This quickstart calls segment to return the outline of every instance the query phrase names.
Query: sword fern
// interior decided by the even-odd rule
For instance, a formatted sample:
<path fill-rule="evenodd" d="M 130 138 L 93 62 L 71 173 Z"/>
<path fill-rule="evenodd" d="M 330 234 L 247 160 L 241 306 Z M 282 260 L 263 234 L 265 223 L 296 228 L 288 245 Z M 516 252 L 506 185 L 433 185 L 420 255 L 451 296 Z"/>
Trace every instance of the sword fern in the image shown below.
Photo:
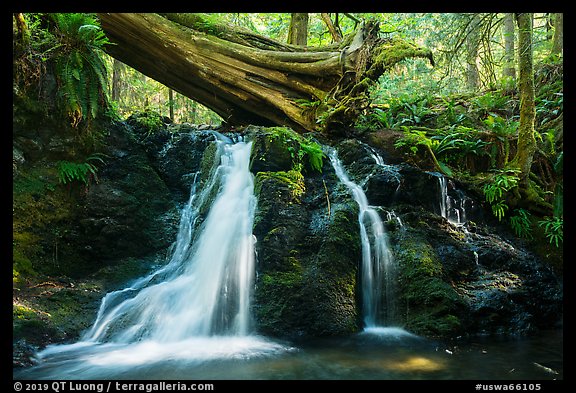
<path fill-rule="evenodd" d="M 106 92 L 107 80 L 107 70 L 103 59 L 101 55 L 103 46 L 110 43 L 100 28 L 96 19 L 88 14 L 76 13 L 56 13 L 51 15 L 55 25 L 55 33 L 59 41 L 58 54 L 55 59 L 55 68 L 60 88 L 59 95 L 63 108 L 70 118 L 73 126 L 77 126 L 82 120 L 88 120 L 96 118 L 102 99 L 102 105 L 107 105 L 108 99 Z"/>

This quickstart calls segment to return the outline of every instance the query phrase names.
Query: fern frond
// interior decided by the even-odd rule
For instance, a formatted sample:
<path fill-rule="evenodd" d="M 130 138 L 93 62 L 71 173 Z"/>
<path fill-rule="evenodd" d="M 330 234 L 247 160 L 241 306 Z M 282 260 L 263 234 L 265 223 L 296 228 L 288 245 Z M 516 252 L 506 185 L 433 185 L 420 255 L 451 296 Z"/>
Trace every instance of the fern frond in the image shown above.
<path fill-rule="evenodd" d="M 59 55 L 56 59 L 58 76 L 61 89 L 59 93 L 64 109 L 71 118 L 74 126 L 86 117 L 93 118 L 97 116 L 99 105 L 99 98 L 104 96 L 104 105 L 108 103 L 106 86 L 108 82 L 106 67 L 100 52 L 102 46 L 109 43 L 104 33 L 101 29 L 95 16 L 81 13 L 51 14 L 54 21 L 62 43 Z"/>
<path fill-rule="evenodd" d="M 61 94 L 63 98 L 66 112 L 72 116 L 78 112 L 82 113 L 80 102 L 82 98 L 78 95 L 77 88 L 78 81 L 75 77 L 80 75 L 75 72 L 76 68 L 72 64 L 72 59 L 62 59 L 63 64 L 61 68 L 62 70 L 59 75 L 61 80 Z"/>
<path fill-rule="evenodd" d="M 88 90 L 88 93 L 90 114 L 93 119 L 96 118 L 98 110 L 99 87 L 100 87 L 99 83 L 96 80 L 95 74 L 93 71 L 89 81 L 86 86 Z"/>
<path fill-rule="evenodd" d="M 98 168 L 93 164 L 88 162 L 80 163 L 75 163 L 63 160 L 58 162 L 58 172 L 59 180 L 61 184 L 66 184 L 74 182 L 74 181 L 81 182 L 88 186 L 89 181 L 91 176 L 97 180 L 97 174 Z"/>

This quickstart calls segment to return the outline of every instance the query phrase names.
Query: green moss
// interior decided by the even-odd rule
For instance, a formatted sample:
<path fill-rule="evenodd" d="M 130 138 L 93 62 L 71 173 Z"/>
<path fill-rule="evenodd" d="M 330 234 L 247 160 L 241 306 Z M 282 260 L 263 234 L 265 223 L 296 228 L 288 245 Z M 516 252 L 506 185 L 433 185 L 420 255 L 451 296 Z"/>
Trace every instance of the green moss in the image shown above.
<path fill-rule="evenodd" d="M 23 173 L 14 180 L 13 185 L 13 194 L 20 195 L 28 195 L 41 196 L 45 194 L 49 191 L 53 191 L 58 181 L 56 168 L 43 167 L 41 168 L 35 168 L 25 173 Z"/>
<path fill-rule="evenodd" d="M 421 313 L 412 318 L 407 328 L 411 331 L 417 332 L 423 335 L 440 337 L 449 336 L 458 331 L 463 327 L 458 317 L 450 314 L 444 314 L 441 312 L 432 311 L 427 313 Z"/>
<path fill-rule="evenodd" d="M 84 330 L 90 327 L 96 315 L 99 302 L 100 294 L 89 287 L 85 288 L 80 287 L 73 289 L 62 289 L 54 293 L 50 296 L 41 299 L 40 304 L 43 310 L 48 310 L 50 317 L 50 323 L 56 326 L 61 327 L 65 326 L 67 334 L 77 336 Z"/>
<path fill-rule="evenodd" d="M 21 304 L 14 304 L 13 307 L 13 318 L 19 320 L 36 318 L 37 316 L 37 312 L 32 309 L 31 308 Z"/>
<path fill-rule="evenodd" d="M 145 110 L 147 111 L 137 113 L 131 116 L 137 126 L 143 128 L 148 135 L 153 134 L 157 132 L 164 127 L 164 123 L 162 115 L 155 111 L 149 110 Z"/>
<path fill-rule="evenodd" d="M 17 247 L 16 244 L 13 244 L 13 279 L 15 282 L 19 281 L 20 275 L 23 274 L 27 276 L 31 276 L 35 274 L 30 258 L 26 255 L 24 251 L 26 247 Z"/>
<path fill-rule="evenodd" d="M 318 265 L 326 272 L 339 276 L 347 274 L 351 271 L 357 271 L 357 262 L 361 257 L 361 245 L 359 225 L 357 217 L 357 204 L 350 206 L 345 205 L 341 207 L 335 206 L 332 217 L 328 225 L 326 236 L 317 256 Z M 350 261 L 354 261 L 354 265 L 350 267 Z"/>
<path fill-rule="evenodd" d="M 339 277 L 336 281 L 336 287 L 341 289 L 344 294 L 350 299 L 354 299 L 356 295 L 356 290 L 357 286 L 356 283 L 356 276 L 355 271 L 351 271 L 347 276 L 343 277 Z"/>
<path fill-rule="evenodd" d="M 115 262 L 113 265 L 109 265 L 104 267 L 91 276 L 91 277 L 99 282 L 102 282 L 105 290 L 115 290 L 124 286 L 131 280 L 137 277 L 142 277 L 149 273 L 154 262 L 155 261 L 147 261 L 141 258 L 133 258 L 129 257 Z"/>
<path fill-rule="evenodd" d="M 377 53 L 375 54 L 373 64 L 367 74 L 368 78 L 374 79 L 370 76 L 378 73 L 382 73 L 401 61 L 406 59 L 419 57 L 429 59 L 432 63 L 432 52 L 428 49 L 419 47 L 413 44 L 398 38 L 392 38 L 377 48 Z"/>
<path fill-rule="evenodd" d="M 300 199 L 304 194 L 306 190 L 304 182 L 304 177 L 299 169 L 293 169 L 289 171 L 265 172 L 257 172 L 257 182 L 259 185 L 263 181 L 269 180 L 274 179 L 272 180 L 278 181 L 285 185 L 290 191 L 292 201 L 295 202 L 300 203 Z"/>
<path fill-rule="evenodd" d="M 27 337 L 32 342 L 41 340 L 40 335 L 47 330 L 52 331 L 54 328 L 47 328 L 46 321 L 51 315 L 44 313 L 22 304 L 13 304 L 13 338 L 16 340 L 21 337 Z"/>
<path fill-rule="evenodd" d="M 50 286 L 42 287 L 40 292 L 33 296 L 30 296 L 26 303 L 13 303 L 13 336 L 15 341 L 24 337 L 28 342 L 39 345 L 47 345 L 46 338 L 56 341 L 60 341 L 78 337 L 82 331 L 88 328 L 95 318 L 102 293 L 98 285 L 79 282 L 74 287 Z"/>
<path fill-rule="evenodd" d="M 61 186 L 55 186 L 58 180 L 55 168 L 47 166 L 41 166 L 36 168 L 32 168 L 15 178 L 13 184 L 13 265 L 14 275 L 17 279 L 23 276 L 32 275 L 39 271 L 50 273 L 55 273 L 54 254 L 54 247 L 61 234 L 65 232 L 70 220 L 73 219 L 77 206 L 67 189 Z"/>
<path fill-rule="evenodd" d="M 200 171 L 199 184 L 200 188 L 205 187 L 207 183 L 212 176 L 213 172 L 217 170 L 219 162 L 216 153 L 217 153 L 218 145 L 215 143 L 211 143 L 205 148 L 200 164 Z M 218 188 L 215 186 L 209 196 L 203 200 L 203 205 L 199 207 L 200 212 L 203 214 L 207 212 L 215 198 L 218 192 Z"/>
<path fill-rule="evenodd" d="M 289 128 L 285 127 L 268 127 L 263 135 L 270 141 L 279 141 L 290 154 L 293 164 L 293 168 L 299 167 L 302 168 L 304 156 L 305 158 L 306 156 L 308 165 L 314 170 L 322 173 L 323 159 L 325 155 L 320 145 L 312 140 L 301 135 Z"/>
<path fill-rule="evenodd" d="M 303 287 L 304 286 L 303 277 L 301 272 L 277 272 L 266 273 L 261 275 L 257 283 L 255 295 L 255 317 L 259 325 L 259 330 L 266 334 L 279 335 L 283 335 L 288 331 L 301 324 L 303 308 L 300 306 L 306 302 L 302 297 Z"/>
<path fill-rule="evenodd" d="M 278 287 L 289 287 L 300 286 L 302 283 L 302 274 L 300 271 L 294 272 L 287 272 L 277 271 L 275 272 L 263 274 L 261 282 L 264 286 L 280 288 Z"/>
<path fill-rule="evenodd" d="M 255 186 L 255 192 L 258 197 L 265 183 L 273 182 L 274 188 L 278 193 L 277 197 L 282 199 L 289 203 L 300 203 L 306 191 L 304 174 L 307 170 L 306 163 L 310 169 L 321 171 L 324 154 L 320 145 L 285 127 L 270 127 L 258 132 L 253 145 L 252 152 L 251 170 L 256 173 Z M 303 161 L 306 156 L 308 161 Z"/>
<path fill-rule="evenodd" d="M 453 287 L 443 280 L 443 270 L 442 265 L 433 248 L 423 239 L 416 237 L 405 239 L 399 245 L 396 257 L 399 264 L 399 279 L 401 290 L 400 303 L 402 308 L 406 310 L 404 317 L 406 328 L 419 334 L 434 336 L 447 336 L 457 333 L 461 327 L 461 322 L 458 316 L 464 306 L 463 302 Z"/>
<path fill-rule="evenodd" d="M 359 231 L 356 230 L 358 225 L 357 220 L 356 212 L 341 209 L 334 212 L 333 220 L 328 229 L 328 240 L 338 243 L 346 244 L 350 246 L 359 245 L 360 243 Z"/>
<path fill-rule="evenodd" d="M 229 30 L 229 26 L 221 24 L 218 17 L 216 15 L 204 14 L 180 13 L 169 13 L 164 16 L 170 20 L 174 21 L 183 26 L 192 28 L 197 31 L 205 33 L 211 36 L 219 37 L 225 35 Z M 188 30 L 182 27 L 183 31 L 189 32 Z"/>
<path fill-rule="evenodd" d="M 206 181 L 210 177 L 212 169 L 214 171 L 216 167 L 215 163 L 217 149 L 217 145 L 214 143 L 210 143 L 206 148 L 203 153 L 200 165 L 201 181 Z"/>

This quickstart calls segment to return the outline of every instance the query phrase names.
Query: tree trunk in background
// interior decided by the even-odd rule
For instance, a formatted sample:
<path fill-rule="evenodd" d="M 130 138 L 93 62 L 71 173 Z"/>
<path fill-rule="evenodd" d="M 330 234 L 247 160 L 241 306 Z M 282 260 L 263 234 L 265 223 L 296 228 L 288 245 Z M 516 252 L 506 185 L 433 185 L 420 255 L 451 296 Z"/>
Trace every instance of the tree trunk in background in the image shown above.
<path fill-rule="evenodd" d="M 112 101 L 120 102 L 122 94 L 122 86 L 123 82 L 122 81 L 125 76 L 125 65 L 121 62 L 114 58 L 113 65 L 113 70 L 111 92 L 111 97 Z"/>
<path fill-rule="evenodd" d="M 546 25 L 546 40 L 551 41 L 552 41 L 553 37 L 554 16 L 556 14 L 552 13 L 545 13 Z"/>
<path fill-rule="evenodd" d="M 291 20 L 288 35 L 288 44 L 300 46 L 307 46 L 308 27 L 309 17 L 308 13 L 291 13 Z"/>
<path fill-rule="evenodd" d="M 169 88 L 168 87 L 168 92 L 169 100 L 168 98 L 169 112 L 169 117 L 173 123 L 175 121 L 174 114 L 174 98 L 173 89 Z"/>
<path fill-rule="evenodd" d="M 189 116 L 190 122 L 195 123 L 198 121 L 197 118 L 197 103 L 193 101 L 191 101 L 190 104 L 189 112 Z"/>
<path fill-rule="evenodd" d="M 340 43 L 317 48 L 303 47 L 278 42 L 237 27 L 210 22 L 197 14 L 135 14 L 107 13 L 98 15 L 104 32 L 113 44 L 105 48 L 109 54 L 148 76 L 211 109 L 230 125 L 288 126 L 298 131 L 341 131 L 350 127 L 369 103 L 369 89 L 383 73 L 405 58 L 424 57 L 433 63 L 432 52 L 397 38 L 383 38 L 379 36 L 379 24 L 369 20 Z"/>
<path fill-rule="evenodd" d="M 475 13 L 470 15 L 470 19 L 466 33 L 467 34 L 465 42 L 466 48 L 466 61 L 467 65 L 466 74 L 467 87 L 471 92 L 477 90 L 480 84 L 480 80 L 478 66 L 477 62 L 478 58 L 478 52 L 480 41 L 480 19 L 479 14 Z"/>
<path fill-rule="evenodd" d="M 553 42 L 551 52 L 552 55 L 562 56 L 563 52 L 563 13 L 555 13 L 554 16 L 554 25 Z"/>
<path fill-rule="evenodd" d="M 324 22 L 326 25 L 331 35 L 333 42 L 339 42 L 342 40 L 342 36 L 332 21 L 329 14 L 327 13 L 321 13 L 321 17 Z"/>
<path fill-rule="evenodd" d="M 525 190 L 529 188 L 528 181 L 534 154 L 536 150 L 536 142 L 534 134 L 535 108 L 535 97 L 534 82 L 532 37 L 533 29 L 533 13 L 521 13 L 515 15 L 519 31 L 519 77 L 518 82 L 520 98 L 520 115 L 518 133 L 517 152 L 513 161 L 520 168 L 520 188 Z"/>
<path fill-rule="evenodd" d="M 515 32 L 514 17 L 513 13 L 506 13 L 504 19 L 504 35 L 505 51 L 504 62 L 503 75 L 510 78 L 514 79 L 516 78 L 515 59 Z"/>

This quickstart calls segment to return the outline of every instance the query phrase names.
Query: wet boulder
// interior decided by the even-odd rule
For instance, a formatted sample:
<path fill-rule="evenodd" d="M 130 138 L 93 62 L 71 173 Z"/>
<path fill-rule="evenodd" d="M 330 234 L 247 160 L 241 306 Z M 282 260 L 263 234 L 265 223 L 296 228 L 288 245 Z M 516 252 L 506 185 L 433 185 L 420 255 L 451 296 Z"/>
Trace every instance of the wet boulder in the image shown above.
<path fill-rule="evenodd" d="M 335 174 L 329 164 L 325 162 L 321 173 L 309 171 L 302 174 L 297 194 L 294 193 L 294 178 L 287 178 L 284 171 L 273 171 L 278 168 L 286 168 L 281 165 L 264 165 L 270 161 L 261 157 L 270 157 L 270 153 L 261 149 L 266 143 L 256 140 L 254 145 L 262 147 L 253 149 L 252 169 L 267 169 L 256 174 L 256 192 L 258 203 L 253 232 L 256 238 L 257 270 L 253 310 L 258 331 L 275 337 L 294 338 L 341 335 L 356 332 L 359 328 L 359 320 L 356 291 L 356 279 L 358 262 L 361 258 L 357 214 L 357 206 L 345 189 L 341 187 Z"/>

